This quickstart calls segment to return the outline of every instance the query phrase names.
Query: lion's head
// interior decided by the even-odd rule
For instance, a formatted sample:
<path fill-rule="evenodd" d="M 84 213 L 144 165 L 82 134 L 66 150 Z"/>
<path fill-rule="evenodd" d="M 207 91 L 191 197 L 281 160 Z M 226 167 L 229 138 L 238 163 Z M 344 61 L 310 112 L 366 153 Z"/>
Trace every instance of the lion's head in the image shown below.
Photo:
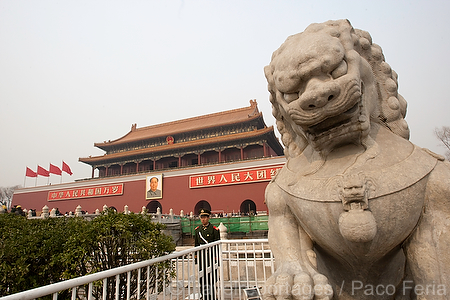
<path fill-rule="evenodd" d="M 317 151 L 327 151 L 339 145 L 358 141 L 362 143 L 369 133 L 371 121 L 384 126 L 396 134 L 406 139 L 409 139 L 409 128 L 404 118 L 406 114 L 406 102 L 397 91 L 397 75 L 385 61 L 381 48 L 373 43 L 369 33 L 361 30 L 355 30 L 347 20 L 340 20 L 311 25 L 303 32 L 289 37 L 273 54 L 271 62 L 265 70 L 274 115 L 277 121 L 277 127 L 282 136 L 282 142 L 286 146 L 285 153 L 288 158 L 299 155 L 309 143 Z"/>

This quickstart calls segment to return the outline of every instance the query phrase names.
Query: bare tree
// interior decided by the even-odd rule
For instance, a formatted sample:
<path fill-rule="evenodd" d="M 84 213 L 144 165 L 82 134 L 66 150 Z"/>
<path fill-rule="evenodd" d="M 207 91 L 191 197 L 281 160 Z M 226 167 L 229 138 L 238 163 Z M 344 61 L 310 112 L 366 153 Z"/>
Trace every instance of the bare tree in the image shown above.
<path fill-rule="evenodd" d="M 6 206 L 8 210 L 12 207 L 11 206 L 13 195 L 15 190 L 21 186 L 17 185 L 16 186 L 4 187 L 0 187 L 0 204 Z"/>
<path fill-rule="evenodd" d="M 445 155 L 448 160 L 450 160 L 450 127 L 444 126 L 440 128 L 435 128 L 435 133 L 436 137 L 440 140 L 447 149 Z"/>

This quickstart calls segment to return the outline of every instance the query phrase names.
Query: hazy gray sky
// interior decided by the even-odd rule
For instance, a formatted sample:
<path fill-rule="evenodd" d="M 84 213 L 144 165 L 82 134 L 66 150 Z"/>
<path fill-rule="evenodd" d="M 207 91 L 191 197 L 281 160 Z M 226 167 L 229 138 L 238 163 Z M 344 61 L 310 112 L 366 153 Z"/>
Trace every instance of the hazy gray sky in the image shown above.
<path fill-rule="evenodd" d="M 375 42 L 382 47 L 386 60 L 399 75 L 399 91 L 408 102 L 407 121 L 410 127 L 412 142 L 441 154 L 445 152 L 433 133 L 435 127 L 449 126 L 449 102 L 450 1 L 361 1 L 335 1 L 191 0 L 182 1 L 158 0 L 136 1 L 88 0 L 40 1 L 0 0 L 0 186 L 23 185 L 27 166 L 36 171 L 37 164 L 47 169 L 51 163 L 60 167 L 62 159 L 72 168 L 73 176 L 63 175 L 63 183 L 91 176 L 91 166 L 78 162 L 78 158 L 105 153 L 92 145 L 96 142 L 116 139 L 126 134 L 135 122 L 140 127 L 216 112 L 248 106 L 250 99 L 256 99 L 268 125 L 274 125 L 263 69 L 269 62 L 272 54 L 288 36 L 302 31 L 311 23 L 335 19 L 349 19 L 354 27 L 368 31 Z M 26 187 L 35 186 L 35 178 L 26 178 Z M 60 177 L 51 174 L 50 183 L 60 183 Z M 47 178 L 38 177 L 37 185 L 47 185 Z"/>

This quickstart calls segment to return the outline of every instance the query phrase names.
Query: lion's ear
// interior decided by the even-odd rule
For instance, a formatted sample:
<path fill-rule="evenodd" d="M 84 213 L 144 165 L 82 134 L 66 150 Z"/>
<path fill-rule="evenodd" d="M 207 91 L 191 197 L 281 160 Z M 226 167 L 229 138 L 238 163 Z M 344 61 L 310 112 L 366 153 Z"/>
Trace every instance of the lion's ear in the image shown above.
<path fill-rule="evenodd" d="M 273 83 L 272 69 L 270 65 L 268 65 L 264 67 L 264 70 L 265 76 L 268 81 L 269 85 L 272 85 Z"/>

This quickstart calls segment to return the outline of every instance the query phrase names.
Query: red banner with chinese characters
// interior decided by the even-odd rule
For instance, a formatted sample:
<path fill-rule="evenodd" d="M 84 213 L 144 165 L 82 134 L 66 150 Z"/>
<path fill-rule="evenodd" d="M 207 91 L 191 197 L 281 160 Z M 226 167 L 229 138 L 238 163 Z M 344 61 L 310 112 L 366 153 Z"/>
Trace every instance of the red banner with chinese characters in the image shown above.
<path fill-rule="evenodd" d="M 282 167 L 278 165 L 277 167 L 265 168 L 259 168 L 226 172 L 215 173 L 198 175 L 194 176 L 190 176 L 189 188 L 197 188 L 217 186 L 226 185 L 248 183 L 253 183 L 263 181 L 268 181 L 272 179 Z"/>
<path fill-rule="evenodd" d="M 112 185 L 105 185 L 89 187 L 84 187 L 73 189 L 50 191 L 48 194 L 48 201 L 62 200 L 87 198 L 94 197 L 101 197 L 106 196 L 123 195 L 123 184 L 116 184 Z"/>

